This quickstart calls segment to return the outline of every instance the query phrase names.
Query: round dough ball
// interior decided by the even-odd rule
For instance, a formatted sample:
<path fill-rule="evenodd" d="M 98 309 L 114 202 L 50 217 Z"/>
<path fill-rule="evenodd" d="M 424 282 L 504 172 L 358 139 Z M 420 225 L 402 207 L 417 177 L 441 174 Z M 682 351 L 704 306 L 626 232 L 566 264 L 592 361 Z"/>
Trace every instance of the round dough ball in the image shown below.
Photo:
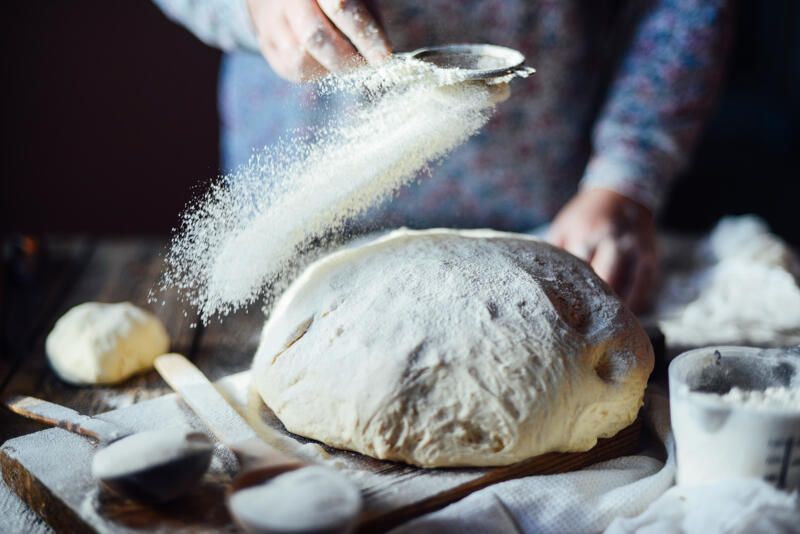
<path fill-rule="evenodd" d="M 58 320 L 46 340 L 46 350 L 51 366 L 62 379 L 73 384 L 110 384 L 122 381 L 132 375 L 152 368 L 154 358 L 169 351 L 169 337 L 162 323 L 155 315 L 128 302 L 110 304 L 94 302 L 87 302 L 71 309 Z"/>
<path fill-rule="evenodd" d="M 551 451 L 585 451 L 594 446 L 598 437 L 609 437 L 635 421 L 653 363 L 652 345 L 637 320 L 583 260 L 529 236 L 488 231 L 434 230 L 422 231 L 399 230 L 367 244 L 339 251 L 311 265 L 281 297 L 264 329 L 254 364 L 254 384 L 264 401 L 291 432 L 381 459 L 398 460 L 422 466 L 484 466 L 508 464 Z"/>

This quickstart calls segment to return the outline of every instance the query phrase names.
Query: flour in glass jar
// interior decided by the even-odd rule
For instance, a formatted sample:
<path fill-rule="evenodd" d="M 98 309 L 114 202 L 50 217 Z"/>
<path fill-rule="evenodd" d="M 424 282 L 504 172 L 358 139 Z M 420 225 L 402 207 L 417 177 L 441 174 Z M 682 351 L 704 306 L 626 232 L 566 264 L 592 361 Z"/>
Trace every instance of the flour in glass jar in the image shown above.
<path fill-rule="evenodd" d="M 197 309 L 203 322 L 216 315 L 223 316 L 263 298 L 271 299 L 269 288 L 298 266 L 298 258 L 313 245 L 342 233 L 345 224 L 390 197 L 401 187 L 478 131 L 489 119 L 498 92 L 485 84 L 463 82 L 458 70 L 444 70 L 416 60 L 393 59 L 378 67 L 363 67 L 342 76 L 329 76 L 314 87 L 320 101 L 331 95 L 349 98 L 350 104 L 325 123 L 314 126 L 307 135 L 290 137 L 253 155 L 247 165 L 213 183 L 206 194 L 188 205 L 166 258 L 167 268 L 160 289 L 175 288 Z"/>

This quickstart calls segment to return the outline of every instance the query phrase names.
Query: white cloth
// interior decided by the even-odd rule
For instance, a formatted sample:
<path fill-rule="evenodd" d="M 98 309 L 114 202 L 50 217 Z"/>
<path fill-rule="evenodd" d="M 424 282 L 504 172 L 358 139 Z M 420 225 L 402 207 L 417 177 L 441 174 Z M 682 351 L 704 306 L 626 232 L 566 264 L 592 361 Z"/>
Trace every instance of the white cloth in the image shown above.
<path fill-rule="evenodd" d="M 761 480 L 743 479 L 706 486 L 689 488 L 673 487 L 651 504 L 643 514 L 633 518 L 617 518 L 605 532 L 612 534 L 635 532 L 644 534 L 653 533 L 701 532 L 705 534 L 720 532 L 731 533 L 785 533 L 800 532 L 800 513 L 797 507 L 797 493 L 789 494 L 776 490 Z"/>
<path fill-rule="evenodd" d="M 730 481 L 692 488 L 674 487 L 675 455 L 669 421 L 669 400 L 664 390 L 651 385 L 647 392 L 646 419 L 666 450 L 666 463 L 644 454 L 603 462 L 581 471 L 558 475 L 529 477 L 497 484 L 395 530 L 399 533 L 568 532 L 652 533 L 697 532 L 704 534 L 723 532 L 800 532 L 800 503 L 797 493 L 784 493 L 757 479 Z M 764 222 L 752 216 L 724 218 L 705 240 L 665 240 L 663 266 L 665 277 L 654 319 L 666 333 L 669 346 L 697 346 L 721 343 L 790 345 L 800 343 L 800 286 L 800 264 L 791 249 L 769 230 Z M 536 235 L 547 233 L 544 227 L 531 232 Z"/>
<path fill-rule="evenodd" d="M 646 412 L 648 423 L 665 446 L 667 453 L 666 463 L 645 455 L 630 456 L 600 463 L 581 471 L 549 476 L 533 476 L 497 484 L 473 494 L 441 510 L 415 520 L 397 529 L 395 533 L 514 533 L 521 532 L 552 533 L 611 532 L 616 534 L 631 532 L 701 532 L 705 534 L 721 532 L 800 532 L 800 502 L 796 493 L 791 495 L 780 491 L 759 480 L 728 482 L 691 489 L 674 487 L 675 457 L 669 422 L 669 403 L 664 390 L 653 386 L 648 393 Z"/>

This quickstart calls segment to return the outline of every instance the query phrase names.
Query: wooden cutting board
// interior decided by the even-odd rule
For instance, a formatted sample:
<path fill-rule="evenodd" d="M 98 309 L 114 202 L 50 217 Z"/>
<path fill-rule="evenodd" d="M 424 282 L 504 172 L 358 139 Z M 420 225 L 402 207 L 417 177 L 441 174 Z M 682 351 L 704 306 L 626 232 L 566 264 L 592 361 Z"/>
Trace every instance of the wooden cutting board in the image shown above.
<path fill-rule="evenodd" d="M 147 506 L 107 493 L 91 478 L 90 468 L 94 445 L 89 439 L 55 428 L 8 440 L 0 450 L 3 478 L 10 487 L 57 531 L 82 532 L 189 532 L 214 532 L 237 531 L 225 508 L 224 494 L 237 465 L 230 454 L 218 446 L 211 468 L 202 482 L 192 493 L 167 505 Z M 268 442 L 285 451 L 339 469 L 361 488 L 365 501 L 365 510 L 361 517 L 359 530 L 365 532 L 384 531 L 407 520 L 440 508 L 490 484 L 523 476 L 553 474 L 580 469 L 597 462 L 633 453 L 638 449 L 640 426 L 638 421 L 612 438 L 601 440 L 595 448 L 584 453 L 550 453 L 511 466 L 496 468 L 422 469 L 402 464 L 375 460 L 355 453 L 333 449 L 290 434 L 247 387 L 250 373 L 244 372 L 223 379 L 216 384 L 222 393 Z M 171 394 L 103 414 L 99 417 L 135 431 L 185 425 L 205 432 L 203 425 L 176 395 Z"/>

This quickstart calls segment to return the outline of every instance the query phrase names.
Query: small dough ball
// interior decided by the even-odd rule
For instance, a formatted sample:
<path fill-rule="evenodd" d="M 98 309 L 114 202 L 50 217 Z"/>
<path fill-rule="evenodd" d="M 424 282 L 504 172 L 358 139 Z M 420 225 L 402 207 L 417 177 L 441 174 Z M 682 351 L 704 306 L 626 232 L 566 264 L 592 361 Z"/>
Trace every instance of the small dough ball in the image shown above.
<path fill-rule="evenodd" d="M 120 382 L 135 374 L 152 368 L 154 359 L 169 350 L 170 341 L 164 325 L 155 315 L 128 302 L 110 303 L 87 302 L 71 309 L 58 320 L 46 340 L 46 352 L 51 365 L 61 379 L 74 384 L 111 384 Z"/>

